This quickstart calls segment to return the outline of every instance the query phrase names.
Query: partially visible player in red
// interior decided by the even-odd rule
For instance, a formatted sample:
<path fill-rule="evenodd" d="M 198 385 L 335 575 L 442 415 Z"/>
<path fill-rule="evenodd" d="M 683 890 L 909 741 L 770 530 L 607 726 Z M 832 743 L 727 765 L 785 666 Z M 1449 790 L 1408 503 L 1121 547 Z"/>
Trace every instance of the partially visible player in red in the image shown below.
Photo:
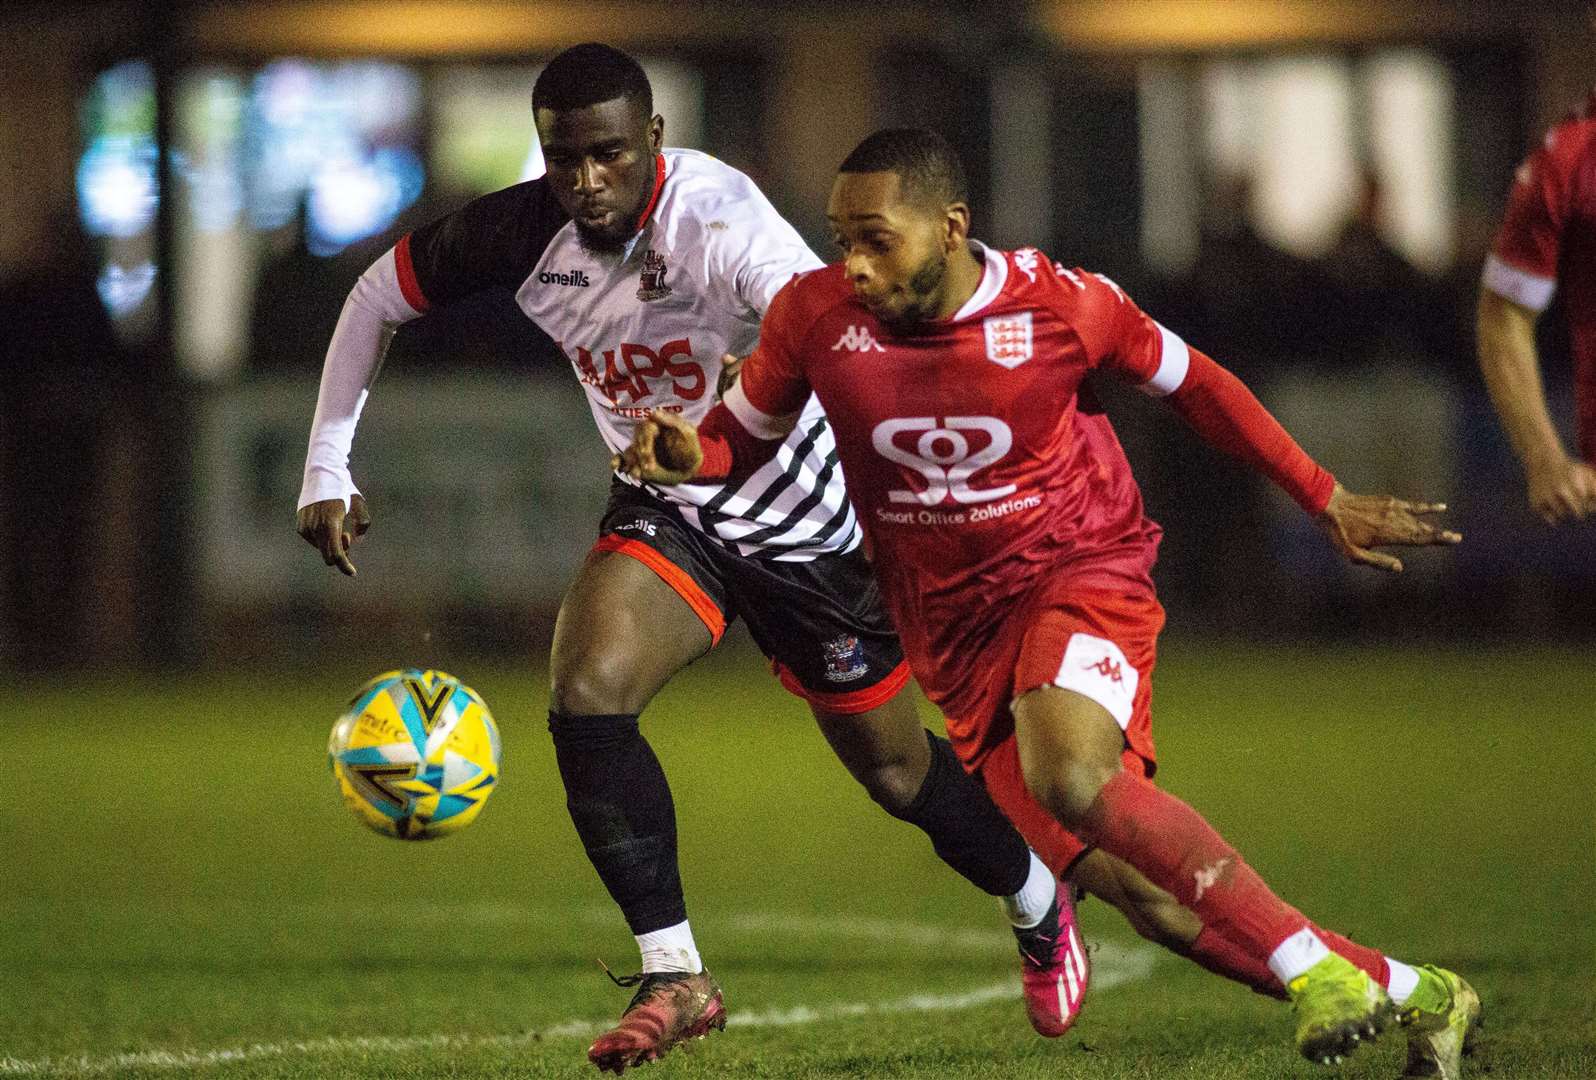
<path fill-rule="evenodd" d="M 1517 170 L 1506 213 L 1484 270 L 1478 308 L 1478 352 L 1480 366 L 1497 412 L 1525 471 L 1530 505 L 1549 524 L 1596 514 L 1596 94 L 1595 90 L 1581 108 L 1547 133 L 1543 143 Z M 1540 371 L 1535 338 L 1536 320 L 1560 289 L 1572 344 L 1577 425 L 1577 454 L 1569 455 L 1551 420 Z"/>
<path fill-rule="evenodd" d="M 895 129 L 870 136 L 844 161 L 828 209 L 844 261 L 797 277 L 773 301 L 741 378 L 697 430 L 665 414 L 640 427 L 618 465 L 634 476 L 666 484 L 744 474 L 773 454 L 812 389 L 831 419 L 850 494 L 872 543 L 875 571 L 917 679 L 943 712 L 958 755 L 1045 860 L 1064 870 L 1089 846 L 1126 861 L 1195 915 L 1208 942 L 1199 961 L 1258 989 L 1284 986 L 1297 1012 L 1297 1048 L 1312 1061 L 1335 1062 L 1397 1014 L 1411 1024 L 1410 1072 L 1455 1077 L 1479 1001 L 1460 977 L 1435 967 L 1415 969 L 1318 928 L 1281 899 L 1193 809 L 1150 783 L 1156 760 L 1150 726 L 1151 676 L 1164 615 L 1150 577 L 1161 530 L 1143 514 L 1140 494 L 1117 438 L 1082 380 L 1096 368 L 1114 372 L 1169 402 L 1205 438 L 1264 472 L 1320 521 L 1337 550 L 1355 561 L 1394 571 L 1402 565 L 1377 544 L 1451 544 L 1460 538 L 1423 520 L 1444 507 L 1348 493 L 1307 456 L 1233 376 L 1144 314 L 1111 280 L 1053 263 L 1034 249 L 1000 252 L 971 241 L 962 167 L 946 142 L 931 132 Z"/>

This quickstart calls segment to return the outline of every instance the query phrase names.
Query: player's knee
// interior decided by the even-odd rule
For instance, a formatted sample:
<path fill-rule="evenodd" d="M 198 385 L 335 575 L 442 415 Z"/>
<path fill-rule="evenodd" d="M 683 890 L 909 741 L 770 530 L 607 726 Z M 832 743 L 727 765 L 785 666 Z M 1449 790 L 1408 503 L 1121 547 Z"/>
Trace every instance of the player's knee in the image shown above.
<path fill-rule="evenodd" d="M 574 716 L 591 715 L 636 714 L 647 704 L 647 694 L 640 685 L 634 667 L 621 656 L 599 652 L 585 653 L 569 662 L 556 662 L 551 681 L 551 698 L 555 712 Z"/>
<path fill-rule="evenodd" d="M 1091 808 L 1102 788 L 1117 770 L 1117 761 L 1112 767 L 1103 763 L 1073 758 L 1043 760 L 1031 759 L 1021 756 L 1022 773 L 1028 792 L 1070 831 L 1081 832 Z"/>
<path fill-rule="evenodd" d="M 901 818 L 909 812 L 925 780 L 924 770 L 916 770 L 906 761 L 894 761 L 883 763 L 875 763 L 859 768 L 850 767 L 873 801 L 890 815 Z"/>

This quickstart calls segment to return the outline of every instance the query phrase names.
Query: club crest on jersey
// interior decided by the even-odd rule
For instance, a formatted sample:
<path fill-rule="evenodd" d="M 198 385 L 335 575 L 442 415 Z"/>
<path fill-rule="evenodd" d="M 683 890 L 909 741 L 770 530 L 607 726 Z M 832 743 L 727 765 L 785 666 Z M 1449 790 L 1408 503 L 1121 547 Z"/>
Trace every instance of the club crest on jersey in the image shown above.
<path fill-rule="evenodd" d="M 824 677 L 830 682 L 848 682 L 863 677 L 868 670 L 863 647 L 857 637 L 852 635 L 841 635 L 821 645 L 825 664 Z"/>
<path fill-rule="evenodd" d="M 989 360 L 1011 370 L 1029 360 L 1033 353 L 1032 318 L 1030 311 L 1011 315 L 987 317 L 983 322 L 987 355 Z"/>
<path fill-rule="evenodd" d="M 645 302 L 656 300 L 671 295 L 672 288 L 664 282 L 667 268 L 664 256 L 650 248 L 645 254 L 643 261 L 639 287 L 636 294 L 638 299 Z"/>

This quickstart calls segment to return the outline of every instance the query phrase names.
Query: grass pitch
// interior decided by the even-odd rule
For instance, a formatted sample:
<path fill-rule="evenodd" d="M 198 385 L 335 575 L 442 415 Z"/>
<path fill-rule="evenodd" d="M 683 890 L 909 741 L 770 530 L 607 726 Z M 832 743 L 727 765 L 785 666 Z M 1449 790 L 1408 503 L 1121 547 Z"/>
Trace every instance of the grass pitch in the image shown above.
<path fill-rule="evenodd" d="M 411 846 L 366 832 L 341 807 L 322 752 L 334 713 L 371 671 L 287 671 L 204 680 L 154 678 L 13 687 L 8 785 L 0 804 L 0 1076 L 584 1077 L 587 1038 L 628 999 L 599 973 L 595 957 L 631 971 L 636 948 L 585 859 L 568 820 L 544 724 L 545 684 L 524 672 L 418 655 L 449 668 L 483 692 L 506 735 L 505 777 L 479 822 L 458 837 Z M 1284 895 L 1321 921 L 1411 962 L 1436 961 L 1466 973 L 1487 1002 L 1486 1046 L 1469 1076 L 1596 1077 L 1596 769 L 1596 661 L 1580 652 L 1260 651 L 1183 647 L 1174 642 L 1160 664 L 1155 724 L 1165 785 L 1201 808 Z M 1035 1038 L 1024 1021 L 1011 942 L 991 902 L 941 867 L 918 832 L 877 812 L 830 756 L 803 708 L 735 648 L 694 667 L 654 704 L 643 722 L 674 783 L 689 908 L 704 956 L 725 986 L 732 1027 L 643 1071 L 642 1077 L 831 1077 L 1266 1078 L 1328 1076 L 1292 1054 L 1288 1010 L 1140 943 L 1105 905 L 1088 901 L 1082 917 L 1097 952 L 1094 990 L 1078 1027 L 1057 1042 Z M 1397 1076 L 1402 1039 L 1392 1037 L 1339 1072 L 1349 1078 Z"/>

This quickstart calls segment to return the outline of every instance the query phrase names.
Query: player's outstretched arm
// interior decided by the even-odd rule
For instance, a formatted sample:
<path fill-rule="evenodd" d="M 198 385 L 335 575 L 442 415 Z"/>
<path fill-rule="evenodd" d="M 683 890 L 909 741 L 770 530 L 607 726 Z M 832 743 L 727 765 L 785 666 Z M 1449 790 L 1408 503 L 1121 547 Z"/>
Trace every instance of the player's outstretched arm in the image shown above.
<path fill-rule="evenodd" d="M 1596 512 L 1596 469 L 1568 455 L 1552 423 L 1540 371 L 1534 334 L 1537 313 L 1482 286 L 1480 293 L 1477 320 L 1478 358 L 1483 377 L 1500 420 L 1526 475 L 1528 499 L 1534 512 L 1549 523 L 1583 518 Z"/>
<path fill-rule="evenodd" d="M 347 512 L 342 499 L 327 499 L 308 504 L 297 511 L 297 524 L 299 535 L 320 552 L 327 566 L 337 566 L 346 576 L 355 576 L 357 571 L 349 556 L 350 547 L 369 530 L 371 516 L 364 497 L 357 492 L 351 494 Z"/>
<path fill-rule="evenodd" d="M 678 414 L 655 409 L 635 430 L 631 444 L 622 452 L 612 457 L 611 468 L 637 480 L 664 485 L 687 483 L 695 477 L 703 461 L 703 454 L 696 427 Z"/>
<path fill-rule="evenodd" d="M 1338 551 L 1351 561 L 1393 572 L 1401 572 L 1404 564 L 1396 557 L 1371 549 L 1381 546 L 1426 546 L 1455 544 L 1461 541 L 1461 533 L 1439 527 L 1425 518 L 1446 510 L 1445 503 L 1414 503 L 1387 496 L 1360 495 L 1349 492 L 1337 482 L 1326 508 L 1316 519 Z"/>
<path fill-rule="evenodd" d="M 1228 452 L 1267 475 L 1319 522 L 1335 547 L 1351 561 L 1394 572 L 1403 570 L 1400 559 L 1371 549 L 1388 545 L 1419 546 L 1455 544 L 1461 540 L 1460 533 L 1438 528 L 1424 518 L 1446 509 L 1441 503 L 1411 503 L 1388 496 L 1357 495 L 1347 491 L 1309 456 L 1233 374 L 1196 350 L 1185 351 L 1186 374 L 1166 399 L 1208 443 Z"/>

